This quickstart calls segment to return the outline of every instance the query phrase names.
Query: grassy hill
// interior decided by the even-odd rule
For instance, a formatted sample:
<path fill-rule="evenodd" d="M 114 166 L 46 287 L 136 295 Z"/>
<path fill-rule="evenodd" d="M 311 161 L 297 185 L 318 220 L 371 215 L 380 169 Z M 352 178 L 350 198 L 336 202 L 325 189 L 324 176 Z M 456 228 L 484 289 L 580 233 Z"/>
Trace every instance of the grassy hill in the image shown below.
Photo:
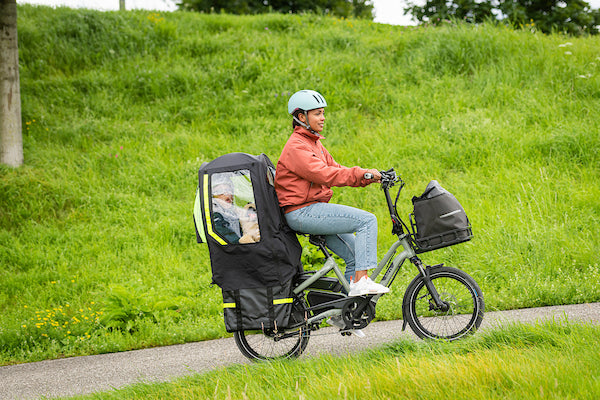
<path fill-rule="evenodd" d="M 275 163 L 291 129 L 285 106 L 290 94 L 305 87 L 320 91 L 328 100 L 325 144 L 339 163 L 381 169 L 394 167 L 408 183 L 401 200 L 403 216 L 411 212 L 410 197 L 420 194 L 429 180 L 436 179 L 457 196 L 467 210 L 476 235 L 472 242 L 424 255 L 425 262 L 460 266 L 480 283 L 489 310 L 600 300 L 598 253 L 600 246 L 600 61 L 600 38 L 571 38 L 485 25 L 408 28 L 310 15 L 229 16 L 185 13 L 111 12 L 19 6 L 18 15 L 22 108 L 26 165 L 16 170 L 0 166 L 0 364 L 209 339 L 225 335 L 219 289 L 211 286 L 207 247 L 196 244 L 191 213 L 199 164 L 229 152 L 266 153 Z M 382 194 L 374 185 L 364 189 L 336 188 L 334 201 L 370 210 L 379 217 L 380 256 L 393 241 Z M 379 319 L 401 318 L 400 303 L 405 287 L 417 271 L 406 265 L 390 294 L 377 305 Z"/>

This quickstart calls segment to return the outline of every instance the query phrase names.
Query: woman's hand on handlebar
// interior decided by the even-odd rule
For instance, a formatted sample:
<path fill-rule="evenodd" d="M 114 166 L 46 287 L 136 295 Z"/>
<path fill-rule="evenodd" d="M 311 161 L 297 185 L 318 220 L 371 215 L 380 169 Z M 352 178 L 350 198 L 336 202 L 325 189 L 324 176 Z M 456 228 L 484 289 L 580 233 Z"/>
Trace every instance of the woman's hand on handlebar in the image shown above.
<path fill-rule="evenodd" d="M 376 169 L 370 169 L 364 174 L 364 178 L 372 181 L 373 182 L 380 182 L 381 180 L 381 173 Z"/>

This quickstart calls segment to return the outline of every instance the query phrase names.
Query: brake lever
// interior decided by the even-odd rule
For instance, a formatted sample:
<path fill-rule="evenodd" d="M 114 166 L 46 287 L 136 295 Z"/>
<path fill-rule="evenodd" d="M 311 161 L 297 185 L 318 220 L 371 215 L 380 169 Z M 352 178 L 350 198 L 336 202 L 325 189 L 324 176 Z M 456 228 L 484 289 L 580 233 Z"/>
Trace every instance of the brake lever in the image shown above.
<path fill-rule="evenodd" d="M 382 188 L 388 188 L 388 189 L 392 187 L 397 178 L 395 172 L 393 168 L 390 169 L 386 171 L 380 171 L 381 177 L 381 182 Z"/>
<path fill-rule="evenodd" d="M 394 186 L 392 185 L 399 180 L 394 170 L 394 168 L 390 168 L 389 170 L 385 171 L 380 171 L 382 185 L 384 184 L 389 185 L 388 187 Z M 375 178 L 373 174 L 369 172 L 366 172 L 363 177 L 368 180 Z"/>

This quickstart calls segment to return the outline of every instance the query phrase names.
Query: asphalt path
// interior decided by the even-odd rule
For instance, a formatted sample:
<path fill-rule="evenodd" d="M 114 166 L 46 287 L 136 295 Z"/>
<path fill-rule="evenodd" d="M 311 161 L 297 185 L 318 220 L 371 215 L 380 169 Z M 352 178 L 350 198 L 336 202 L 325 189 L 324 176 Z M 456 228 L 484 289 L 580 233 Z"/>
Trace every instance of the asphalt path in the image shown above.
<path fill-rule="evenodd" d="M 141 382 L 161 382 L 187 375 L 202 373 L 233 364 L 249 363 L 237 349 L 233 338 L 222 339 L 117 353 L 69 358 L 0 367 L 0 399 L 32 399 L 61 397 L 106 391 Z M 375 322 L 364 329 L 366 338 L 343 337 L 333 328 L 324 328 L 312 334 L 306 350 L 301 357 L 309 357 L 321 354 L 342 355 L 355 352 L 368 347 L 375 347 L 402 338 L 415 338 L 409 327 L 402 333 L 402 320 Z M 558 306 L 495 312 L 486 312 L 484 320 L 480 329 L 490 329 L 514 322 L 532 323 L 545 320 L 568 320 L 574 322 L 600 323 L 600 303 Z"/>

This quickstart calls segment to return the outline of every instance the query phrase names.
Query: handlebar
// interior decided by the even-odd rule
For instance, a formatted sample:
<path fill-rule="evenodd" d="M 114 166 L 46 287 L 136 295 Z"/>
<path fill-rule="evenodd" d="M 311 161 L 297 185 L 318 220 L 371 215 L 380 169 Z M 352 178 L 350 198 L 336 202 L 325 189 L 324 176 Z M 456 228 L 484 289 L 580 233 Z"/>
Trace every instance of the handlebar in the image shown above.
<path fill-rule="evenodd" d="M 399 181 L 402 181 L 401 178 L 397 177 L 396 173 L 393 168 L 390 169 L 386 171 L 380 171 L 381 177 L 381 182 L 383 186 L 385 184 L 387 188 L 393 187 L 395 183 Z M 374 176 L 371 172 L 367 172 L 363 175 L 365 179 L 370 180 L 374 178 Z"/>
<path fill-rule="evenodd" d="M 397 175 L 394 169 L 390 168 L 389 170 L 385 171 L 380 171 L 381 177 L 381 181 L 382 189 L 388 189 L 394 186 L 396 182 L 403 181 Z"/>
<path fill-rule="evenodd" d="M 387 204 L 393 224 L 392 232 L 395 234 L 402 234 L 404 224 L 398 215 L 396 206 L 400 193 L 405 184 L 403 180 L 398 176 L 393 168 L 386 171 L 380 171 L 381 177 L 381 187 L 385 195 Z M 392 187 L 397 184 L 399 182 L 399 187 L 394 203 L 392 200 L 389 190 Z"/>

